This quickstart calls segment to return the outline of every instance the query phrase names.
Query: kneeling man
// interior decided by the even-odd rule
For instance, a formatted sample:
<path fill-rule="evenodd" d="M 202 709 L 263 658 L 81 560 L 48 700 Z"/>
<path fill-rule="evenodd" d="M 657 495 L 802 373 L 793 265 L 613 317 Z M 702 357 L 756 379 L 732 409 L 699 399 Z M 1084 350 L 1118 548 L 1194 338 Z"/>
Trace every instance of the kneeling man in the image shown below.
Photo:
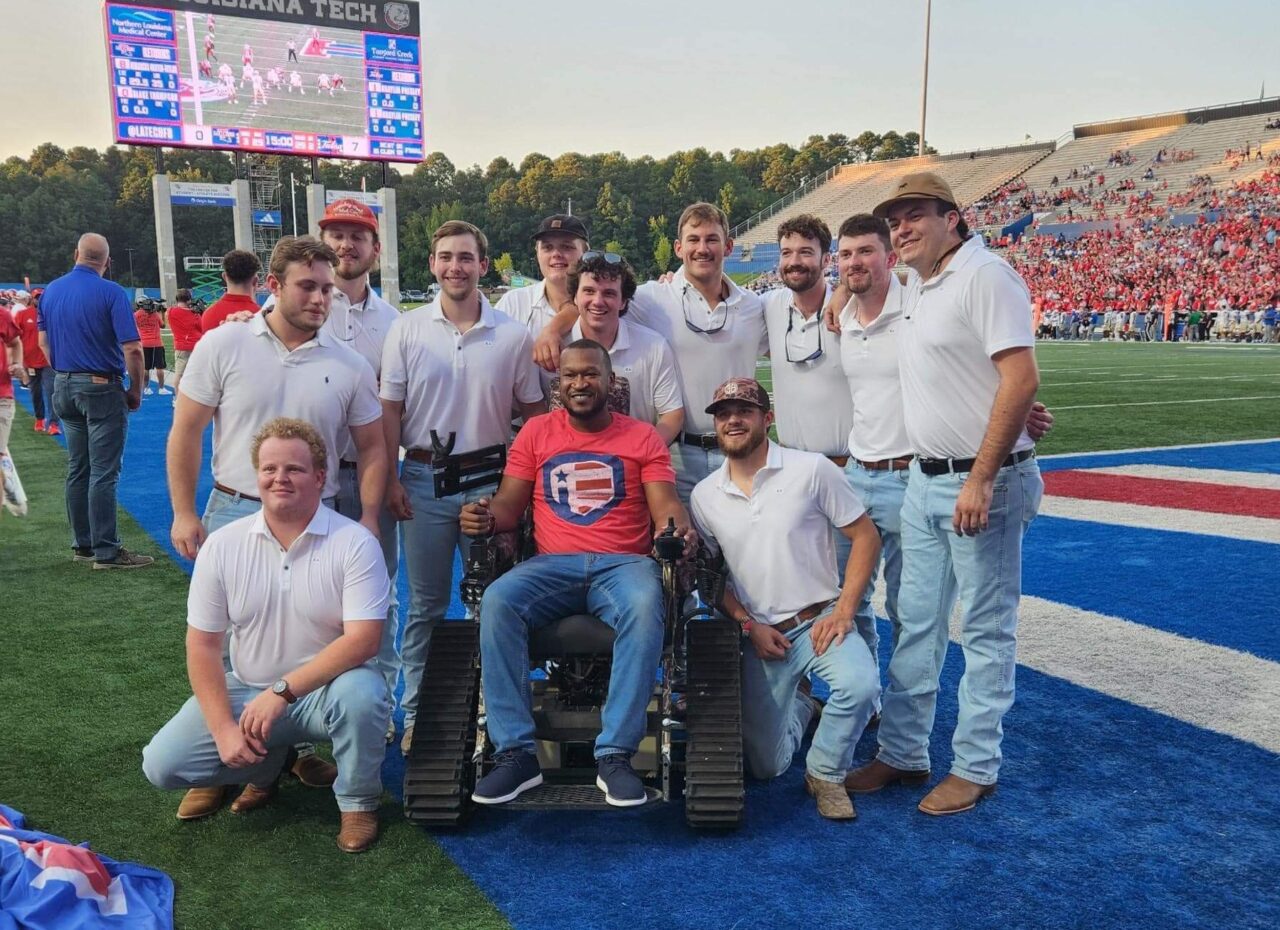
<path fill-rule="evenodd" d="M 529 632 L 576 613 L 592 613 L 616 631 L 608 695 L 594 752 L 598 768 L 597 786 L 612 806 L 633 806 L 645 803 L 644 785 L 630 764 L 645 731 L 645 713 L 652 694 L 663 643 L 663 596 L 658 563 L 649 557 L 655 529 L 673 518 L 688 553 L 697 540 L 676 491 L 669 452 L 653 425 L 608 410 L 607 400 L 614 381 L 609 352 L 593 339 L 573 341 L 560 355 L 559 379 L 564 408 L 527 421 L 511 448 L 502 482 L 494 498 L 462 506 L 461 530 L 471 536 L 514 529 L 532 497 L 536 556 L 514 567 L 487 588 L 480 607 L 482 675 L 488 736 L 495 748 L 494 767 L 476 786 L 472 800 L 484 804 L 501 804 L 542 783 L 529 698 Z"/>
<path fill-rule="evenodd" d="M 807 754 L 805 784 L 823 818 L 850 820 L 857 815 L 843 784 L 857 741 L 873 713 L 879 690 L 879 672 L 863 638 L 849 635 L 862 595 L 881 552 L 878 532 L 842 473 L 825 455 L 780 447 L 766 436 L 773 419 L 769 395 L 756 380 L 735 377 L 720 385 L 705 412 L 712 415 L 725 464 L 697 484 L 690 499 L 693 516 L 701 536 L 723 552 L 729 577 L 721 607 L 742 626 L 746 640 L 743 659 L 743 737 L 746 766 L 754 777 L 769 779 L 786 772 L 819 705 L 807 694 L 808 675 L 817 674 L 832 689 Z M 832 525 L 849 539 L 852 547 L 844 571 L 845 587 L 838 586 Z"/>
<path fill-rule="evenodd" d="M 371 664 L 378 651 L 389 600 L 389 581 L 378 542 L 367 529 L 320 504 L 328 464 L 325 441 L 310 423 L 281 417 L 265 424 L 250 447 L 263 509 L 212 532 L 197 556 L 188 598 L 187 667 L 194 695 L 144 749 L 143 770 L 154 786 L 170 789 L 242 784 L 275 785 L 295 742 L 331 740 L 338 773 L 333 787 L 342 819 L 337 843 L 344 852 L 362 852 L 376 840 L 385 729 L 391 708 L 385 679 Z M 231 672 L 224 672 L 221 652 L 229 629 Z"/>

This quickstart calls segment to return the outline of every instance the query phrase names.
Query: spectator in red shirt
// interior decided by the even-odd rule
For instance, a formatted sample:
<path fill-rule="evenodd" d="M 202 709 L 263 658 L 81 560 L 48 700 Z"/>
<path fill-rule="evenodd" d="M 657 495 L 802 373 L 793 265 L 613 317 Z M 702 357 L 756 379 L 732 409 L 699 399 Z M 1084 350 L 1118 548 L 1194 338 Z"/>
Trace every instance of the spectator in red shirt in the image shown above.
<path fill-rule="evenodd" d="M 3 348 L 3 366 L 0 366 L 0 453 L 6 453 L 9 436 L 14 417 L 15 405 L 12 378 L 16 377 L 25 382 L 26 378 L 26 370 L 23 363 L 23 351 L 21 333 L 7 307 L 0 306 L 0 344 Z"/>
<path fill-rule="evenodd" d="M 611 806 L 632 806 L 645 803 L 644 787 L 629 762 L 641 740 L 663 639 L 663 603 L 659 567 L 649 556 L 654 529 L 673 519 L 689 553 L 697 538 L 677 494 L 670 453 L 652 425 L 608 410 L 607 399 L 615 382 L 609 354 L 600 343 L 584 339 L 573 342 L 561 353 L 559 375 L 564 408 L 529 420 L 516 436 L 497 495 L 461 507 L 462 532 L 472 536 L 511 530 L 532 500 L 534 511 L 534 538 L 539 552 L 489 585 L 480 607 L 482 670 L 489 734 L 495 749 L 495 768 L 477 784 L 471 798 L 478 803 L 501 804 L 542 783 L 528 701 L 528 632 L 574 613 L 593 612 L 616 631 L 608 698 L 602 714 L 602 730 L 595 744 L 599 786 Z"/>
<path fill-rule="evenodd" d="M 181 378 L 191 353 L 203 333 L 202 316 L 191 309 L 192 291 L 184 288 L 177 291 L 174 305 L 168 310 L 168 324 L 173 336 L 175 357 L 174 377 L 172 386 L 175 393 L 175 401 Z"/>
<path fill-rule="evenodd" d="M 144 394 L 149 395 L 153 393 L 150 383 L 150 371 L 155 372 L 159 395 L 169 395 L 173 392 L 165 386 L 165 378 L 167 363 L 163 341 L 161 335 L 161 329 L 165 324 L 165 315 L 161 305 L 157 305 L 147 298 L 142 298 L 137 302 L 134 318 L 140 335 L 144 358 Z"/>
<path fill-rule="evenodd" d="M 28 373 L 35 418 L 34 428 L 38 432 L 47 431 L 49 435 L 57 435 L 61 432 L 56 420 L 52 403 L 54 380 L 54 372 L 39 345 L 36 306 L 32 297 L 25 289 L 16 293 L 12 310 L 15 322 L 21 331 L 24 361 Z"/>
<path fill-rule="evenodd" d="M 253 295 L 258 287 L 262 265 L 257 256 L 251 252 L 240 250 L 232 250 L 225 255 L 222 262 L 222 275 L 226 288 L 224 296 L 212 304 L 201 316 L 202 332 L 209 332 L 233 314 L 246 311 L 253 315 L 260 309 Z"/>

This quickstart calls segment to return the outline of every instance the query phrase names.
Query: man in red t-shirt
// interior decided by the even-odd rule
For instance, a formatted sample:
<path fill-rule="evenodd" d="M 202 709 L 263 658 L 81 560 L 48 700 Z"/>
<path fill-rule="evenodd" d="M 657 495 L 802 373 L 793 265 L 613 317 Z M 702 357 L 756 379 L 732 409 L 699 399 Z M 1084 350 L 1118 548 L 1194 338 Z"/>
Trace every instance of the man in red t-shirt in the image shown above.
<path fill-rule="evenodd" d="M 477 784 L 472 799 L 483 804 L 501 804 L 542 783 L 528 698 L 528 633 L 578 612 L 594 614 L 616 631 L 608 698 L 602 713 L 602 732 L 596 741 L 597 785 L 612 806 L 633 806 L 645 803 L 644 785 L 629 763 L 645 732 L 645 715 L 661 653 L 663 634 L 663 595 L 658 564 L 649 557 L 654 531 L 673 519 L 689 554 L 697 539 L 677 492 L 669 452 L 652 425 L 608 410 L 607 399 L 614 380 L 608 351 L 596 341 L 575 340 L 561 353 L 559 375 L 564 408 L 527 421 L 511 447 L 502 483 L 494 498 L 462 506 L 460 521 L 463 533 L 474 536 L 513 529 L 532 499 L 537 554 L 495 581 L 486 591 L 480 608 L 482 672 L 488 735 L 495 747 L 494 768 Z"/>
<path fill-rule="evenodd" d="M 262 268 L 260 260 L 254 253 L 236 249 L 225 254 L 222 263 L 222 276 L 227 292 L 205 310 L 201 317 L 202 329 L 206 333 L 218 326 L 230 315 L 244 311 L 253 314 L 259 312 L 259 306 L 254 297 Z"/>
<path fill-rule="evenodd" d="M 192 297 L 192 291 L 184 288 L 177 291 L 174 305 L 168 311 L 168 322 L 174 341 L 175 363 L 173 386 L 175 401 L 181 378 L 191 353 L 203 332 L 201 316 L 189 307 Z"/>
<path fill-rule="evenodd" d="M 38 316 L 34 300 L 26 290 L 19 290 L 15 296 L 15 302 L 12 308 L 13 317 L 21 332 L 24 361 L 28 374 L 35 419 L 34 427 L 37 432 L 46 431 L 51 435 L 61 434 L 52 405 L 54 372 L 39 345 Z"/>
<path fill-rule="evenodd" d="M 18 378 L 25 383 L 26 371 L 24 365 L 21 333 L 8 308 L 0 305 L 0 353 L 3 364 L 0 368 L 0 453 L 6 452 L 15 411 L 14 391 L 12 385 L 12 378 Z"/>
<path fill-rule="evenodd" d="M 147 298 L 140 298 L 135 305 L 134 319 L 139 332 L 144 358 L 144 394 L 149 395 L 153 393 L 150 382 L 151 372 L 155 372 L 159 395 L 169 395 L 173 392 L 165 386 L 165 378 L 167 363 L 161 330 L 165 322 L 164 310 Z"/>

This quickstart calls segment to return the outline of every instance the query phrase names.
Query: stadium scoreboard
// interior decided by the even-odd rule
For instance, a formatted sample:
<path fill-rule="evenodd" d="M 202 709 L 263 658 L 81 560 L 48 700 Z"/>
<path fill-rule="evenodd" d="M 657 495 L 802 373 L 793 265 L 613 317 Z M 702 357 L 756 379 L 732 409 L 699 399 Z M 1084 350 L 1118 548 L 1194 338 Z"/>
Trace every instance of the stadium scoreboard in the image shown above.
<path fill-rule="evenodd" d="M 420 161 L 425 157 L 419 8 L 417 2 L 370 0 L 109 0 L 103 4 L 115 141 L 125 144 L 249 151 L 286 155 L 392 161 Z"/>

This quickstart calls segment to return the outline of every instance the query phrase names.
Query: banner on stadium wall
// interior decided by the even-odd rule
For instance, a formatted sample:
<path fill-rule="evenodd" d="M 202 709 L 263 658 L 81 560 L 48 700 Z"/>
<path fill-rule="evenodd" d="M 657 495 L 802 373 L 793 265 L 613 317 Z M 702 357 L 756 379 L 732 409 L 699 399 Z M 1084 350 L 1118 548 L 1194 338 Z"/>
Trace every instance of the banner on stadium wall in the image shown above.
<path fill-rule="evenodd" d="M 326 190 L 325 199 L 327 205 L 342 199 L 351 199 L 369 206 L 376 215 L 381 213 L 382 209 L 377 194 L 363 191 Z"/>
<path fill-rule="evenodd" d="M 235 201 L 232 184 L 223 184 L 199 182 L 171 182 L 170 187 L 170 197 L 172 205 L 216 207 L 234 207 Z"/>

